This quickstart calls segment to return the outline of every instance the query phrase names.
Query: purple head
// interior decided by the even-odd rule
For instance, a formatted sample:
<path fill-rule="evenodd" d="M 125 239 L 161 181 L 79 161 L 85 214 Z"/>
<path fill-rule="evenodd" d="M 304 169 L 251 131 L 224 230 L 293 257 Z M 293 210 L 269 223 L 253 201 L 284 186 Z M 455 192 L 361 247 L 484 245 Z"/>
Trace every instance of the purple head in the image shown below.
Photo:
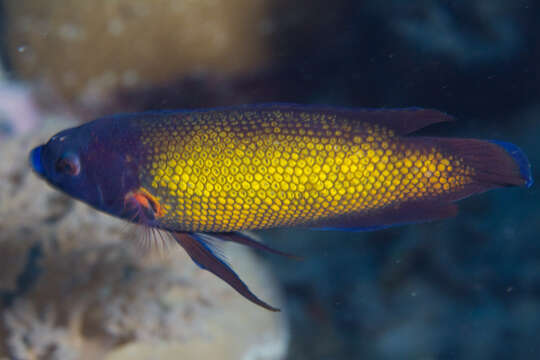
<path fill-rule="evenodd" d="M 124 206 L 124 195 L 136 188 L 138 180 L 136 163 L 129 154 L 129 150 L 119 136 L 126 133 L 119 129 L 118 125 L 114 119 L 103 119 L 77 127 L 64 130 L 55 135 L 45 144 L 38 146 L 31 151 L 29 158 L 32 167 L 35 172 L 53 186 L 69 195 L 90 205 L 97 209 L 116 216 L 126 217 Z"/>

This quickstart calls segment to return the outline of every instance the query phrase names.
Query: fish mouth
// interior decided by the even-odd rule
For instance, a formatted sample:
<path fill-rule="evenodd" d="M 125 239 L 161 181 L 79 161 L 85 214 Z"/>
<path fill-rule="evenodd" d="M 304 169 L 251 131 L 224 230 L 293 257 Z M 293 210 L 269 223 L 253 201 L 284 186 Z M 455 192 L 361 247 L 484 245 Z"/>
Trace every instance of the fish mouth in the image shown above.
<path fill-rule="evenodd" d="M 43 166 L 42 159 L 43 145 L 40 145 L 32 150 L 29 155 L 29 160 L 32 168 L 39 176 L 44 177 L 45 177 L 45 171 Z"/>

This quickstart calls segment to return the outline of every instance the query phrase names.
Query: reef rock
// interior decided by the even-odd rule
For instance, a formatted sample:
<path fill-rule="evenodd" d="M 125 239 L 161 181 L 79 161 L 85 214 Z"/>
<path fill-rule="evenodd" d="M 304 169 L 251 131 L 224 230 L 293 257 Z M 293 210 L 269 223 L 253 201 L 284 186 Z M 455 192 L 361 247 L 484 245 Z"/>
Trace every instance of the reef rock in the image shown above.
<path fill-rule="evenodd" d="M 64 126 L 56 122 L 35 135 L 0 141 L 0 256 L 0 358 L 21 359 L 211 359 L 283 359 L 286 353 L 288 341 L 288 327 L 283 313 L 272 313 L 251 304 L 221 281 L 205 271 L 198 269 L 180 248 L 157 237 L 161 256 L 142 255 L 142 248 L 137 243 L 145 231 L 98 212 L 55 191 L 31 173 L 27 158 L 28 150 Z M 272 304 L 281 305 L 276 284 L 262 262 L 247 249 L 232 245 L 225 249 L 239 273 L 258 295 Z"/>
<path fill-rule="evenodd" d="M 267 38 L 271 31 L 271 25 L 267 17 L 270 9 L 267 1 L 238 0 L 226 1 L 202 0 L 99 0 L 90 2 L 63 0 L 40 2 L 29 0 L 6 0 L 3 4 L 7 30 L 6 40 L 10 62 L 18 75 L 24 79 L 44 82 L 48 86 L 61 93 L 69 102 L 89 107 L 99 105 L 108 99 L 115 91 L 156 85 L 180 79 L 187 75 L 210 73 L 216 75 L 240 75 L 255 71 L 270 61 L 270 52 L 267 48 Z"/>

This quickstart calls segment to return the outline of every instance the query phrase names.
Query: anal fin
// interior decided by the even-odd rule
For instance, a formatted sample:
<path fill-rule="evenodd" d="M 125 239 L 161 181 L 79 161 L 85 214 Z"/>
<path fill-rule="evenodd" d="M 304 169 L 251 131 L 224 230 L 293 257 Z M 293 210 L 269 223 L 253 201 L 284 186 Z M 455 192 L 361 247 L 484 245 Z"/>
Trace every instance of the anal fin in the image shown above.
<path fill-rule="evenodd" d="M 273 307 L 261 300 L 255 295 L 251 291 L 248 287 L 224 260 L 213 250 L 211 245 L 201 236 L 195 233 L 188 233 L 174 232 L 170 235 L 182 246 L 194 262 L 201 268 L 209 271 L 227 283 L 240 294 L 250 301 L 270 311 L 281 311 Z"/>
<path fill-rule="evenodd" d="M 316 222 L 303 226 L 316 230 L 356 231 L 373 231 L 395 226 L 439 220 L 455 216 L 458 209 L 457 205 L 446 201 L 413 201 L 394 206 L 389 206 L 383 209 L 377 211 L 361 213 L 356 213 Z"/>
<path fill-rule="evenodd" d="M 297 260 L 303 259 L 299 256 L 291 254 L 286 253 L 268 246 L 259 241 L 253 234 L 246 232 L 225 232 L 223 233 L 216 233 L 215 236 L 222 240 L 233 242 L 247 246 L 256 249 L 261 250 L 289 258 Z"/>

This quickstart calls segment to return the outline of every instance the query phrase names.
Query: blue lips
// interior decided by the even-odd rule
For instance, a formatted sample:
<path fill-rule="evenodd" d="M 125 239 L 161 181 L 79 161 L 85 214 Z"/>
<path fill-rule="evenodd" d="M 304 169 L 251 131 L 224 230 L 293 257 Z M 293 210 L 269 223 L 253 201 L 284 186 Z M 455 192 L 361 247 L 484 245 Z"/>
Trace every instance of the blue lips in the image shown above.
<path fill-rule="evenodd" d="M 45 175 L 44 168 L 42 162 L 42 152 L 43 146 L 38 146 L 32 150 L 29 156 L 29 159 L 32 167 L 35 172 L 44 177 Z"/>

